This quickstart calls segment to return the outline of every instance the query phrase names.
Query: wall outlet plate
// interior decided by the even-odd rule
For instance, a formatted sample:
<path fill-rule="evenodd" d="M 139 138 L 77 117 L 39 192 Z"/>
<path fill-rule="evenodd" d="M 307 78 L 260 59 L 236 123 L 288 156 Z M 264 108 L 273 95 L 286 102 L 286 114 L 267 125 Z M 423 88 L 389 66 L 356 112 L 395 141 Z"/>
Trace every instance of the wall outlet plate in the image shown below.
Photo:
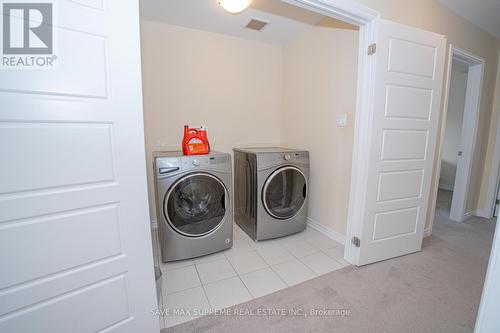
<path fill-rule="evenodd" d="M 336 123 L 337 127 L 347 127 L 347 113 L 338 113 L 336 116 Z"/>

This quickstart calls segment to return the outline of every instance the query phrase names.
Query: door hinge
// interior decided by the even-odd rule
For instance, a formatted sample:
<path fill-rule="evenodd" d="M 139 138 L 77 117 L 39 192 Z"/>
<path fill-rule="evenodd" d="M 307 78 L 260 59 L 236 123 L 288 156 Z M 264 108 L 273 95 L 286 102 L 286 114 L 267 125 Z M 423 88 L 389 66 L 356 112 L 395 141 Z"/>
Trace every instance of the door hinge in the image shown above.
<path fill-rule="evenodd" d="M 352 239 L 352 244 L 357 247 L 360 247 L 360 239 L 357 237 L 355 235 Z"/>
<path fill-rule="evenodd" d="M 372 55 L 376 53 L 376 43 L 373 43 L 369 45 L 368 48 L 368 55 Z"/>

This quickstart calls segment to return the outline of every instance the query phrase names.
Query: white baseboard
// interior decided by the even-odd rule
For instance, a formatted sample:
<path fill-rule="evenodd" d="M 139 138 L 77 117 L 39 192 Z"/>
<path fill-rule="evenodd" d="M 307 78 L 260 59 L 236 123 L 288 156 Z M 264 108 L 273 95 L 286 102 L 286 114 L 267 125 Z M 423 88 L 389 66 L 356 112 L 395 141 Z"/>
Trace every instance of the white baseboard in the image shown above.
<path fill-rule="evenodd" d="M 318 231 L 328 237 L 343 245 L 345 245 L 345 236 L 338 232 L 330 228 L 323 225 L 312 219 L 308 217 L 307 220 L 307 224 L 312 228 Z"/>
<path fill-rule="evenodd" d="M 492 216 L 490 212 L 486 209 L 482 208 L 484 209 L 477 209 L 475 214 L 476 216 L 488 219 L 492 218 Z"/>
<path fill-rule="evenodd" d="M 345 246 L 345 236 L 338 232 L 334 230 L 319 223 L 311 218 L 307 217 L 307 222 L 308 226 L 318 231 L 328 237 Z M 156 219 L 151 219 L 151 229 L 154 230 L 158 229 L 158 223 Z M 429 227 L 424 230 L 424 238 L 431 236 L 432 231 Z"/>
<path fill-rule="evenodd" d="M 472 211 L 471 211 L 464 214 L 464 221 L 472 217 L 479 217 L 483 218 L 490 219 L 493 217 L 489 211 L 485 209 L 477 209 Z"/>
<path fill-rule="evenodd" d="M 439 184 L 438 187 L 439 189 L 448 191 L 452 191 L 454 190 L 454 186 L 453 185 L 443 184 Z"/>
<path fill-rule="evenodd" d="M 477 210 L 473 210 L 468 212 L 467 211 L 464 215 L 464 218 L 462 222 L 463 222 L 469 219 L 474 216 L 478 216 L 478 214 Z"/>
<path fill-rule="evenodd" d="M 345 245 L 345 236 L 338 232 L 330 228 L 323 225 L 316 221 L 311 218 L 307 217 L 307 224 L 312 228 L 320 232 L 326 236 L 334 240 L 343 245 Z M 423 237 L 425 238 L 431 236 L 432 232 L 431 228 L 425 228 L 424 231 Z"/>

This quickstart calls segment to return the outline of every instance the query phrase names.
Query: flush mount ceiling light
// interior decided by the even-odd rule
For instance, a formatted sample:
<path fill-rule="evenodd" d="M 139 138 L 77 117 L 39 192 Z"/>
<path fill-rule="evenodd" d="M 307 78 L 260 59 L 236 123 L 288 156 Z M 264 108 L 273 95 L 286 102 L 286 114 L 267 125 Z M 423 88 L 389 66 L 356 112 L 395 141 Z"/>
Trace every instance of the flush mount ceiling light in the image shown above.
<path fill-rule="evenodd" d="M 228 12 L 232 14 L 236 14 L 240 13 L 246 9 L 250 4 L 252 0 L 218 0 L 219 5 Z"/>

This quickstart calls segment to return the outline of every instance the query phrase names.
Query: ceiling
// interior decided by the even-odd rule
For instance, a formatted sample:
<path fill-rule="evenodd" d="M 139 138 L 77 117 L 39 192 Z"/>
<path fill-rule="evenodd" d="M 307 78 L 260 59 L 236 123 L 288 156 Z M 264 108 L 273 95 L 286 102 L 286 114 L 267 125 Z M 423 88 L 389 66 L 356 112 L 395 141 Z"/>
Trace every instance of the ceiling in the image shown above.
<path fill-rule="evenodd" d="M 478 26 L 485 31 L 500 39 L 500 0 L 438 0 L 444 5 L 449 8 L 457 14 L 463 17 Z"/>
<path fill-rule="evenodd" d="M 237 37 L 281 45 L 285 44 L 294 39 L 324 19 L 325 16 L 287 4 L 279 0 L 253 0 L 251 7 L 239 14 L 231 15 L 219 6 L 217 0 L 140 0 L 140 13 L 141 19 L 154 21 L 191 28 L 230 35 Z M 260 31 L 256 31 L 244 28 L 251 19 L 257 19 L 270 23 Z"/>

